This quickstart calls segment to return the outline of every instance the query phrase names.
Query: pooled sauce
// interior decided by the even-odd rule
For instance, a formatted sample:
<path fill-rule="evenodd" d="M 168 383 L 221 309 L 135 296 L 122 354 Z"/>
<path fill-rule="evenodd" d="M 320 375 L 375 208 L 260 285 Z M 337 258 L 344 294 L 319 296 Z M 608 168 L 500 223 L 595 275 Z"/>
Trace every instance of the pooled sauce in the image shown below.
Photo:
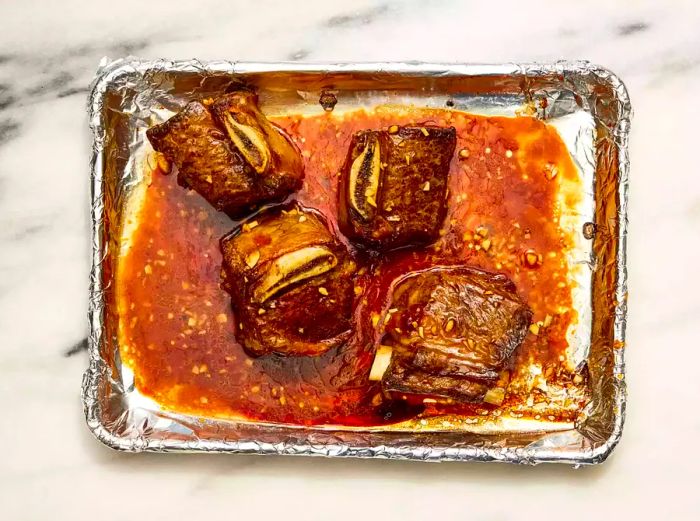
<path fill-rule="evenodd" d="M 136 388 L 168 409 L 205 416 L 312 425 L 376 426 L 411 419 L 420 420 L 448 414 L 474 421 L 507 413 L 517 417 L 546 415 L 550 421 L 572 421 L 586 402 L 582 377 L 566 369 L 567 329 L 578 320 L 570 293 L 574 284 L 565 256 L 573 246 L 572 230 L 563 230 L 558 223 L 562 202 L 560 181 L 581 183 L 564 144 L 555 129 L 532 117 L 487 117 L 440 109 L 383 109 L 301 117 L 290 116 L 270 118 L 290 135 L 302 152 L 306 172 L 303 188 L 291 198 L 324 214 L 336 235 L 337 177 L 353 133 L 366 129 L 384 129 L 392 125 L 425 125 L 455 126 L 459 140 L 450 168 L 448 211 L 439 239 L 430 246 L 381 254 L 358 251 L 341 236 L 366 267 L 358 272 L 354 338 L 347 344 L 316 357 L 249 356 L 236 341 L 229 295 L 220 288 L 220 239 L 239 224 L 215 210 L 198 195 L 177 185 L 175 172 L 167 174 L 157 166 L 151 173 L 141 209 L 131 217 L 137 222 L 127 252 L 120 257 L 117 292 L 121 357 L 134 371 Z M 464 264 L 507 275 L 534 313 L 533 326 L 498 383 L 507 389 L 502 405 L 417 403 L 399 399 L 390 401 L 382 395 L 379 383 L 367 380 L 381 331 L 372 326 L 384 307 L 390 283 L 411 268 Z M 554 388 L 571 391 L 562 406 L 552 407 L 544 390 Z M 576 200 L 563 199 L 565 205 L 574 208 Z"/>

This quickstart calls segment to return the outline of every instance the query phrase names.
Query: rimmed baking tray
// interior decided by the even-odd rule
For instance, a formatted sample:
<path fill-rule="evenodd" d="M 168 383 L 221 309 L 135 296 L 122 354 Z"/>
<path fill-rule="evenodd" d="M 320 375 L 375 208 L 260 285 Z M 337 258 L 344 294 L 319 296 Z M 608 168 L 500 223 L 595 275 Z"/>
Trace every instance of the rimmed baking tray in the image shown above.
<path fill-rule="evenodd" d="M 607 69 L 584 62 L 485 65 L 408 63 L 317 64 L 174 61 L 143 61 L 129 58 L 101 64 L 89 96 L 89 116 L 93 139 L 91 166 L 92 196 L 92 265 L 90 287 L 89 365 L 83 380 L 82 392 L 87 424 L 98 439 L 111 448 L 132 451 L 191 451 L 407 459 L 427 461 L 498 461 L 527 464 L 561 462 L 576 465 L 602 463 L 620 440 L 625 411 L 624 346 L 627 289 L 625 248 L 627 231 L 628 139 L 631 105 L 623 83 Z M 121 361 L 113 304 L 114 278 L 125 209 L 130 195 L 143 180 L 144 134 L 156 110 L 175 109 L 184 100 L 216 94 L 234 82 L 255 86 L 268 108 L 286 107 L 298 113 L 317 106 L 320 95 L 329 91 L 352 106 L 369 107 L 383 102 L 443 107 L 447 99 L 457 109 L 483 114 L 512 116 L 524 111 L 558 127 L 583 180 L 585 203 L 576 219 L 586 223 L 580 232 L 590 239 L 579 252 L 582 291 L 576 296 L 577 310 L 587 320 L 572 355 L 574 362 L 588 364 L 591 400 L 577 422 L 564 429 L 551 429 L 546 422 L 526 431 L 500 426 L 488 429 L 411 432 L 382 428 L 352 429 L 330 426 L 310 427 L 204 418 L 166 411 L 137 391 L 130 369 Z"/>

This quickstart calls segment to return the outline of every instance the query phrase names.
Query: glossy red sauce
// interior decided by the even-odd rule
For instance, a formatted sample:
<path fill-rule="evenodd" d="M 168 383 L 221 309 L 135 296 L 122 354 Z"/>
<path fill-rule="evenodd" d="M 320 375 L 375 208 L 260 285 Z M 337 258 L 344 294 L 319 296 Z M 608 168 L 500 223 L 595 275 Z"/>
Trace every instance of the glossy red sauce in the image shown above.
<path fill-rule="evenodd" d="M 383 110 L 272 119 L 296 141 L 304 156 L 306 176 L 303 189 L 292 197 L 322 212 L 336 231 L 336 184 L 352 133 L 360 130 L 406 124 L 452 125 L 458 130 L 458 145 L 451 166 L 449 209 L 439 242 L 421 250 L 362 257 L 368 268 L 359 274 L 356 282 L 363 290 L 357 298 L 355 338 L 349 344 L 317 357 L 249 357 L 236 341 L 229 296 L 219 287 L 221 258 L 218 240 L 238 225 L 195 194 L 178 186 L 174 174 L 166 175 L 158 169 L 153 171 L 129 252 L 121 258 L 118 273 L 119 331 L 122 357 L 134 370 L 137 389 L 169 409 L 201 415 L 303 424 L 378 425 L 412 417 L 423 418 L 448 412 L 465 416 L 483 415 L 484 405 L 416 405 L 383 399 L 378 384 L 367 381 L 375 344 L 381 335 L 373 330 L 371 317 L 385 305 L 387 287 L 395 277 L 410 269 L 439 264 L 464 263 L 509 275 L 533 311 L 536 324 L 514 357 L 511 372 L 535 360 L 549 380 L 571 386 L 571 376 L 562 365 L 568 326 L 578 318 L 572 307 L 571 282 L 563 254 L 571 245 L 571 238 L 558 227 L 557 191 L 562 178 L 578 182 L 578 175 L 556 130 L 533 118 L 481 117 L 448 110 L 412 110 L 408 112 Z M 500 409 L 523 405 L 525 398 L 514 385 Z M 576 415 L 561 413 L 556 419 L 569 420 Z"/>

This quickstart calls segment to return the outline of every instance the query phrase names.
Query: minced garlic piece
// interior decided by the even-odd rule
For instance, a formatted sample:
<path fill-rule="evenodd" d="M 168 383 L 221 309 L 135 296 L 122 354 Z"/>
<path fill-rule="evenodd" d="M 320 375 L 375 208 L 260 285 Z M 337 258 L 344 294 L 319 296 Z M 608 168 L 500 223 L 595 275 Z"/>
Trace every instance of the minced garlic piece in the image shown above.
<path fill-rule="evenodd" d="M 490 404 L 495 405 L 501 405 L 505 397 L 505 389 L 498 387 L 494 387 L 496 388 L 489 389 L 485 395 L 483 401 Z"/>

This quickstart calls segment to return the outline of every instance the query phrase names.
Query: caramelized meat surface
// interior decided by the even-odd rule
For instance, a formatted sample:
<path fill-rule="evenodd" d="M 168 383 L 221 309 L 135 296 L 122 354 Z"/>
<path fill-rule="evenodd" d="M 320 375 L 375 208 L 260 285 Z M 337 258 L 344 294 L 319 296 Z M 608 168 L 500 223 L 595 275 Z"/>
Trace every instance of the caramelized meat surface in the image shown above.
<path fill-rule="evenodd" d="M 385 391 L 423 395 L 460 401 L 480 401 L 498 378 L 514 351 L 525 338 L 532 316 L 530 309 L 516 294 L 514 283 L 504 275 L 494 274 L 463 266 L 455 267 L 437 267 L 409 274 L 401 279 L 394 287 L 387 319 L 384 343 L 391 347 L 391 360 L 382 380 Z"/>
<path fill-rule="evenodd" d="M 364 131 L 354 134 L 342 171 L 342 178 L 339 193 L 339 224 L 343 232 L 352 239 L 371 247 L 385 249 L 428 243 L 436 239 L 447 210 L 447 186 L 450 162 L 456 146 L 456 130 L 452 127 L 445 128 L 432 126 L 414 127 L 400 127 L 393 125 L 386 131 Z"/>
<path fill-rule="evenodd" d="M 236 92 L 219 98 L 209 107 L 198 101 L 191 102 L 180 112 L 167 121 L 148 130 L 146 135 L 154 148 L 178 167 L 178 184 L 195 190 L 217 209 L 236 217 L 266 202 L 281 201 L 294 191 L 300 188 L 303 180 L 303 166 L 299 152 L 289 138 L 277 127 L 271 124 L 258 109 L 255 94 L 248 92 Z"/>
<path fill-rule="evenodd" d="M 444 403 L 451 403 L 451 401 L 478 402 L 482 401 L 489 388 L 489 384 L 475 380 L 447 375 L 441 376 L 417 369 L 400 357 L 393 357 L 382 382 L 383 389 L 393 395 L 405 396 L 410 395 L 412 399 L 417 400 L 428 398 L 437 399 Z"/>
<path fill-rule="evenodd" d="M 238 231 L 222 240 L 224 288 L 231 294 L 238 322 L 237 337 L 250 353 L 257 355 L 273 353 L 292 356 L 320 354 L 343 343 L 350 335 L 353 298 L 353 277 L 355 265 L 344 245 L 334 237 L 318 213 L 296 207 L 267 214 L 258 220 L 243 225 Z"/>

